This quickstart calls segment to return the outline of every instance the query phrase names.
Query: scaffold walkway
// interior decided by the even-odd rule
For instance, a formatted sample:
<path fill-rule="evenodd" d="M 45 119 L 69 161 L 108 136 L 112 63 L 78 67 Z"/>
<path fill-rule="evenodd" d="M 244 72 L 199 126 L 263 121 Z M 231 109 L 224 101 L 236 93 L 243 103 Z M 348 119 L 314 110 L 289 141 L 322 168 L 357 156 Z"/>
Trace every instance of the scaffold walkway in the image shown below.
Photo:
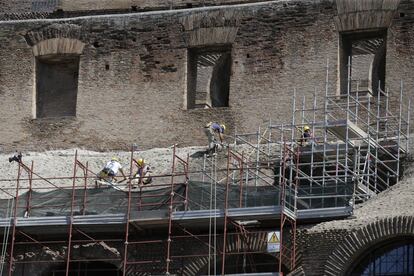
<path fill-rule="evenodd" d="M 352 215 L 354 205 L 364 201 L 398 182 L 402 175 L 402 162 L 409 152 L 409 131 L 410 104 L 403 106 L 403 84 L 400 89 L 397 102 L 391 102 L 390 92 L 378 90 L 377 95 L 353 93 L 329 95 L 328 79 L 329 69 L 327 65 L 324 101 L 319 101 L 316 90 L 310 104 L 304 97 L 298 105 L 298 91 L 294 90 L 291 121 L 283 124 L 268 123 L 253 133 L 235 133 L 229 146 L 217 155 L 203 157 L 201 171 L 190 171 L 190 156 L 178 156 L 174 145 L 170 174 L 154 176 L 154 184 L 134 183 L 132 178 L 134 149 L 131 150 L 129 181 L 124 183 L 110 184 L 103 188 L 95 186 L 96 173 L 75 154 L 72 177 L 43 178 L 33 170 L 34 164 L 18 163 L 18 174 L 13 187 L 0 187 L 0 230 L 3 236 L 0 275 L 11 276 L 16 265 L 32 262 L 15 259 L 16 252 L 29 245 L 47 248 L 60 245 L 68 249 L 59 261 L 65 264 L 65 276 L 69 275 L 71 265 L 81 261 L 72 254 L 75 246 L 95 242 L 121 243 L 121 252 L 113 258 L 105 259 L 119 264 L 123 275 L 173 274 L 193 275 L 203 267 L 206 275 L 231 274 L 227 259 L 242 257 L 252 271 L 256 270 L 255 256 L 266 253 L 272 256 L 275 268 L 273 275 L 280 275 L 296 268 L 296 225 L 343 218 Z M 267 252 L 267 233 L 278 233 L 280 248 L 275 252 Z M 151 251 L 157 248 L 158 255 L 143 256 L 131 253 L 138 249 Z M 59 240 L 48 240 L 40 235 L 46 232 L 59 237 Z M 304 127 L 309 127 L 310 135 L 304 136 Z M 156 232 L 158 239 L 151 239 L 150 233 Z M 118 238 L 108 239 L 108 233 Z"/>

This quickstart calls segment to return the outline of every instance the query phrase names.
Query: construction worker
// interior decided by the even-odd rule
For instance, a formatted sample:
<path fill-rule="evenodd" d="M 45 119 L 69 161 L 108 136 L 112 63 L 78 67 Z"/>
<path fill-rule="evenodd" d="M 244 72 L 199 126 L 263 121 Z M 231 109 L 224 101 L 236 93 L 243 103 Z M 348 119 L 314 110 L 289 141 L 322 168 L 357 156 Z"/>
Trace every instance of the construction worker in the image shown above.
<path fill-rule="evenodd" d="M 126 180 L 127 178 L 122 168 L 119 158 L 115 157 L 113 157 L 105 166 L 98 175 L 98 179 L 100 180 L 104 180 L 110 182 L 112 182 L 118 173 L 120 171 L 124 179 L 122 180 Z"/>
<path fill-rule="evenodd" d="M 140 158 L 141 159 L 135 159 L 133 160 L 138 169 L 133 178 L 139 180 L 138 183 L 141 184 L 141 183 L 145 185 L 148 184 L 150 184 L 152 182 L 152 178 L 150 174 L 151 170 L 151 169 L 150 165 L 146 163 L 144 159 Z"/>
<path fill-rule="evenodd" d="M 310 142 L 312 143 L 315 142 L 314 137 L 311 131 L 309 125 L 308 127 L 307 125 L 303 127 L 302 136 L 300 140 L 300 144 L 302 147 L 305 143 Z"/>
<path fill-rule="evenodd" d="M 220 124 L 216 122 L 209 122 L 204 128 L 205 134 L 207 135 L 209 144 L 208 147 L 208 153 L 211 154 L 216 153 L 216 151 L 220 151 L 221 150 L 223 146 L 222 144 L 224 140 L 223 134 L 226 129 L 226 127 L 224 124 Z M 217 135 L 220 141 L 219 143 L 216 138 L 216 137 Z"/>

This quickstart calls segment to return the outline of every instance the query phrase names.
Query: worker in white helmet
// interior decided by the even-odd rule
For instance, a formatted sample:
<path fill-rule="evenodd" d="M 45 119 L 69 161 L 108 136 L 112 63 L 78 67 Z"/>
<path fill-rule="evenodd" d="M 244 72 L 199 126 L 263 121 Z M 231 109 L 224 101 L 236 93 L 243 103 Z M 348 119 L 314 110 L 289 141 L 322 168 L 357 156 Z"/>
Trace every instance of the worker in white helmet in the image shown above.
<path fill-rule="evenodd" d="M 104 180 L 110 182 L 112 182 L 119 172 L 121 172 L 121 173 L 124 178 L 125 181 L 127 178 L 124 172 L 121 164 L 119 158 L 115 157 L 113 157 L 104 167 L 98 175 L 98 179 L 100 180 Z"/>

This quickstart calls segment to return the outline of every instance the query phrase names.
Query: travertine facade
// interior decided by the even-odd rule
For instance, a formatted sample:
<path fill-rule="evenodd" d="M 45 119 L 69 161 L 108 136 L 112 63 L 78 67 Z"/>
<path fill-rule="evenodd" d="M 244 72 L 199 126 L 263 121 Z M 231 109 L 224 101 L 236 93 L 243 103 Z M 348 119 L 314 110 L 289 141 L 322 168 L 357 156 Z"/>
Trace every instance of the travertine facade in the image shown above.
<path fill-rule="evenodd" d="M 329 83 L 331 91 L 335 92 L 338 88 L 338 26 L 347 25 L 337 17 L 338 9 L 335 1 L 270 1 L 258 3 L 142 13 L 116 14 L 83 16 L 74 18 L 7 21 L 1 22 L 0 49 L 0 90 L 3 100 L 1 127 L 7 130 L 0 139 L 0 144 L 3 150 L 23 149 L 66 148 L 78 145 L 100 150 L 125 148 L 135 142 L 142 148 L 170 145 L 179 141 L 182 145 L 201 144 L 205 143 L 202 127 L 207 121 L 216 120 L 225 122 L 229 127 L 229 135 L 235 131 L 255 131 L 260 124 L 269 119 L 276 121 L 288 121 L 292 93 L 295 86 L 301 96 L 312 95 L 315 88 L 322 96 L 325 84 L 325 68 L 328 59 L 330 68 Z M 36 109 L 36 82 L 35 57 L 42 46 L 48 45 L 53 49 L 42 49 L 57 53 L 50 40 L 68 39 L 82 46 L 77 53 L 80 57 L 76 111 L 76 119 L 35 119 Z M 231 45 L 232 55 L 229 100 L 229 107 L 186 110 L 188 48 L 205 47 L 224 44 Z M 399 91 L 400 78 L 404 80 L 405 91 L 412 91 L 413 85 L 410 59 L 414 50 L 411 44 L 413 5 L 408 1 L 402 1 L 395 12 L 392 6 L 367 7 L 374 9 L 371 13 L 381 18 L 392 13 L 387 20 L 362 23 L 364 29 L 371 25 L 376 28 L 390 24 L 387 34 L 386 85 L 392 91 Z M 348 11 L 341 8 L 341 16 Z"/>
<path fill-rule="evenodd" d="M 385 56 L 378 57 L 374 52 L 374 62 L 382 63 L 386 71 L 378 73 L 392 95 L 397 97 L 403 79 L 405 97 L 410 98 L 414 87 L 412 75 L 414 68 L 414 2 L 410 0 L 383 0 L 362 2 L 347 0 L 297 0 L 275 1 L 223 0 L 151 1 L 126 0 L 112 1 L 70 0 L 52 1 L 21 1 L 0 0 L 0 96 L 2 100 L 0 150 L 5 151 L 82 147 L 98 150 L 128 149 L 133 142 L 141 149 L 166 146 L 178 143 L 182 146 L 205 144 L 203 128 L 206 122 L 216 120 L 227 124 L 230 136 L 235 130 L 242 132 L 253 132 L 265 121 L 290 122 L 292 91 L 297 88 L 299 97 L 312 97 L 315 90 L 319 99 L 324 95 L 327 62 L 329 66 L 328 84 L 330 93 L 342 93 L 346 63 L 343 34 L 359 36 L 381 32 Z M 292 275 L 347 275 L 365 252 L 389 239 L 413 238 L 412 183 L 409 179 L 356 211 L 354 218 L 301 227 L 299 235 L 298 269 Z M 216 50 L 221 47 L 231 51 L 231 62 L 228 107 L 215 107 L 208 109 L 189 109 L 189 71 L 199 65 L 189 64 L 189 50 L 210 48 Z M 188 260 L 188 275 L 201 270 L 207 263 L 206 259 Z M 52 96 L 37 100 L 43 85 L 57 87 Z M 92 243 L 82 257 L 87 259 L 91 248 L 99 248 L 103 256 L 108 249 Z M 18 252 L 20 258 L 42 258 L 42 256 Z M 55 69 L 61 73 L 51 81 L 49 72 Z M 70 95 L 64 101 L 58 96 L 63 90 Z M 73 115 L 65 118 L 49 116 L 50 114 Z M 76 103 L 68 107 L 67 101 Z"/>
<path fill-rule="evenodd" d="M 7 129 L 0 142 L 4 150 L 35 148 L 67 148 L 76 144 L 99 150 L 126 148 L 132 143 L 136 143 L 142 148 L 170 145 L 179 141 L 184 145 L 205 143 L 201 127 L 210 120 L 220 120 L 228 125 L 230 134 L 236 129 L 240 131 L 254 131 L 265 120 L 287 121 L 293 88 L 296 87 L 301 95 L 311 95 L 316 88 L 322 95 L 325 83 L 325 69 L 328 58 L 330 68 L 329 83 L 332 91 L 336 91 L 338 84 L 338 33 L 335 21 L 337 9 L 333 1 L 271 1 L 265 3 L 155 12 L 56 19 L 5 21 L 1 22 L 0 71 L 0 92 L 3 97 L 3 115 L 2 128 Z M 80 53 L 79 78 L 75 119 L 34 119 L 35 110 L 35 58 L 38 48 L 48 40 L 57 38 L 72 39 L 85 46 Z M 223 43 L 231 45 L 232 55 L 229 100 L 229 107 L 198 110 L 186 110 L 187 70 L 188 48 L 209 46 Z M 405 91 L 411 91 L 413 86 L 410 76 L 412 63 L 408 62 L 413 50 L 409 37 L 414 28 L 410 25 L 412 6 L 408 1 L 400 5 L 392 20 L 387 39 L 386 84 L 392 91 L 398 91 L 401 77 L 405 82 Z"/>

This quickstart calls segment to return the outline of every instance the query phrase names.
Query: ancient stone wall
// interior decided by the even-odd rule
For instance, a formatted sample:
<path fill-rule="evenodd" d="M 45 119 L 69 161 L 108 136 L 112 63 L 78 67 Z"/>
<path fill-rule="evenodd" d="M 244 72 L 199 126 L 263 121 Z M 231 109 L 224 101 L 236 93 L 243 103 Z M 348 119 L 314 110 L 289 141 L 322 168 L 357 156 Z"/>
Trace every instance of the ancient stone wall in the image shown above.
<path fill-rule="evenodd" d="M 53 12 L 58 10 L 66 12 L 79 12 L 114 11 L 141 11 L 177 9 L 210 6 L 226 5 L 247 3 L 267 2 L 264 0 L 12 0 L 0 0 L 0 13 L 17 13 L 40 12 Z M 271 2 L 270 0 L 266 1 Z"/>
<path fill-rule="evenodd" d="M 16 13 L 20 13 L 31 12 L 31 1 L 25 0 L 18 0 L 14 1 L 4 0 L 0 0 L 0 13 L 9 13 L 7 12 Z"/>
<path fill-rule="evenodd" d="M 225 7 L 119 15 L 94 16 L 65 19 L 12 22 L 2 22 L 0 38 L 0 92 L 3 102 L 1 127 L 6 130 L 0 139 L 0 146 L 5 150 L 22 149 L 65 148 L 78 146 L 101 150 L 127 148 L 132 143 L 137 143 L 140 148 L 167 146 L 179 142 L 182 146 L 206 143 L 202 128 L 207 121 L 216 120 L 227 123 L 230 135 L 235 131 L 256 131 L 259 125 L 270 119 L 274 122 L 290 122 L 293 88 L 297 89 L 299 99 L 308 95 L 308 103 L 316 88 L 318 99 L 324 94 L 326 63 L 329 58 L 329 89 L 334 94 L 337 89 L 338 34 L 335 23 L 336 7 L 332 1 L 274 1 L 265 3 Z M 35 83 L 35 55 L 32 47 L 39 48 L 42 41 L 55 38 L 77 39 L 84 46 L 80 56 L 79 83 L 77 95 L 76 119 L 34 119 Z M 186 110 L 187 88 L 187 52 L 189 47 L 213 46 L 222 43 L 231 44 L 232 54 L 229 107 L 209 109 L 196 109 Z M 398 91 L 401 76 L 406 79 L 405 90 L 412 91 L 414 84 L 410 74 L 413 65 L 410 61 L 413 49 L 410 36 L 414 30 L 412 22 L 414 6 L 407 1 L 402 3 L 392 22 L 388 35 L 386 84 L 393 91 Z"/>
<path fill-rule="evenodd" d="M 361 227 L 351 227 L 340 229 L 320 229 L 316 231 L 309 231 L 305 229 L 300 230 L 298 237 L 298 246 L 301 258 L 298 264 L 304 271 L 306 276 L 319 275 L 349 275 L 349 271 L 355 264 L 355 262 L 361 261 L 361 256 L 377 245 L 390 240 L 409 237 L 413 239 L 413 216 L 392 216 L 384 219 L 378 218 L 375 222 L 367 223 Z"/>
<path fill-rule="evenodd" d="M 51 274 L 52 270 L 58 267 L 65 270 L 68 251 L 67 242 L 57 242 L 51 243 L 43 240 L 38 243 L 42 245 L 17 245 L 13 254 L 15 262 L 13 266 L 14 270 L 13 275 L 20 276 L 38 276 Z M 167 239 L 165 235 L 158 236 L 153 234 L 145 236 L 144 233 L 138 233 L 139 237 L 130 234 L 127 251 L 130 264 L 126 267 L 127 275 L 133 274 L 142 275 L 146 273 L 161 274 L 165 273 L 167 252 L 166 247 Z M 83 240 L 82 236 L 76 237 L 71 246 L 71 268 L 76 269 L 77 261 L 84 262 L 97 262 L 102 261 L 113 265 L 121 271 L 123 270 L 124 250 L 124 233 L 112 233 L 109 242 L 107 237 L 95 233 L 87 232 L 88 237 L 92 236 L 98 240 Z M 209 253 L 207 245 L 209 241 L 207 235 L 195 239 L 190 236 L 184 238 L 181 234 L 180 237 L 174 238 L 171 247 L 171 256 L 175 256 L 170 264 L 170 272 L 180 271 L 180 275 L 201 275 L 214 260 L 212 254 L 209 261 Z M 229 263 L 232 257 L 241 251 L 264 252 L 262 256 L 270 257 L 269 265 L 274 265 L 273 271 L 277 269 L 277 254 L 266 254 L 266 246 L 267 232 L 250 234 L 247 242 L 240 242 L 240 235 L 228 234 L 226 244 L 227 259 Z M 222 248 L 223 238 L 219 233 L 217 241 L 217 248 Z M 220 253 L 217 257 L 217 268 L 221 270 L 220 264 L 222 257 Z M 65 240 L 67 236 L 58 235 L 59 239 Z M 120 226 L 122 230 L 125 226 Z M 138 265 L 133 265 L 134 261 Z"/>

